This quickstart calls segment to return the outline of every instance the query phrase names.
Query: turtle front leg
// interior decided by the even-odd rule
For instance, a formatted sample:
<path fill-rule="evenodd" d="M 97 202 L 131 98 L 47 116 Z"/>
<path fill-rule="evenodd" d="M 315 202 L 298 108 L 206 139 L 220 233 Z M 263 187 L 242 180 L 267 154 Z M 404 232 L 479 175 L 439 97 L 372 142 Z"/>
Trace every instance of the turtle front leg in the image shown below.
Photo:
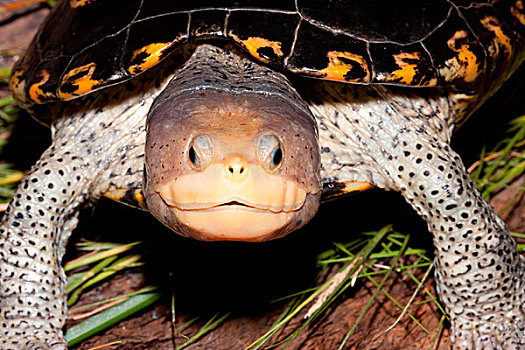
<path fill-rule="evenodd" d="M 51 147 L 45 153 L 19 187 L 0 226 L 0 321 L 2 325 L 0 340 L 0 349 L 62 349 L 66 347 L 62 335 L 62 328 L 65 322 L 66 301 L 65 286 L 67 281 L 60 264 L 69 235 L 76 225 L 78 208 L 88 195 L 85 187 L 87 178 L 76 181 L 75 177 L 78 172 L 68 172 L 81 166 L 78 161 L 69 169 L 55 160 L 61 159 L 70 162 L 70 158 L 63 158 L 64 154 L 56 154 Z"/>
<path fill-rule="evenodd" d="M 145 135 L 145 118 L 153 97 L 136 96 L 128 99 L 127 104 L 114 104 L 107 108 L 104 101 L 98 100 L 80 108 L 72 107 L 66 110 L 66 116 L 55 125 L 57 130 L 52 144 L 26 177 L 18 189 L 0 225 L 0 349 L 65 349 L 66 345 L 62 333 L 67 309 L 65 288 L 67 281 L 61 265 L 68 238 L 76 225 L 78 211 L 85 202 L 97 200 L 104 193 L 117 188 L 140 187 L 142 181 L 143 159 Z M 122 88 L 123 93 L 107 97 L 123 99 L 122 95 L 130 92 Z"/>
<path fill-rule="evenodd" d="M 475 188 L 460 158 L 449 146 L 449 119 L 453 114 L 447 99 L 438 95 L 422 97 L 393 89 L 379 88 L 357 88 L 341 85 L 325 84 L 313 93 L 317 96 L 324 96 L 323 101 L 312 102 L 312 110 L 319 120 L 324 172 L 323 177 L 342 182 L 350 181 L 367 182 L 379 187 L 399 191 L 426 222 L 433 236 L 436 255 L 436 279 L 439 295 L 451 317 L 452 327 L 452 341 L 455 349 L 525 349 L 525 260 L 518 253 L 516 244 L 505 225 Z"/>

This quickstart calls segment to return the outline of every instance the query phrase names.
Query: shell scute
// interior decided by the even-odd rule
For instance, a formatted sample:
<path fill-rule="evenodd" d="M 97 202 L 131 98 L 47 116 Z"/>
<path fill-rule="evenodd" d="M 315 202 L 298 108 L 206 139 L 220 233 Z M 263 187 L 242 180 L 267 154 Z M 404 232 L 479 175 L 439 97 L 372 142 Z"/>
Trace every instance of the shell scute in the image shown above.
<path fill-rule="evenodd" d="M 294 38 L 294 33 L 299 23 L 300 17 L 296 14 L 254 11 L 233 11 L 228 18 L 227 33 L 227 37 L 231 38 L 258 60 L 280 67 L 284 66 L 284 59 L 291 52 Z"/>
<path fill-rule="evenodd" d="M 96 68 L 96 63 L 92 62 L 85 65 L 72 69 L 66 74 L 64 76 L 58 92 L 59 97 L 64 100 L 68 100 L 77 96 L 83 95 L 92 90 L 97 86 L 101 84 L 102 82 L 92 78 Z"/>
<path fill-rule="evenodd" d="M 485 78 L 486 59 L 486 55 L 483 47 L 480 43 L 478 38 L 467 25 L 465 21 L 460 15 L 457 10 L 453 10 L 445 23 L 444 23 L 428 37 L 422 43 L 429 51 L 434 63 L 435 68 L 438 72 L 439 85 L 443 86 L 450 85 L 466 91 L 473 90 L 478 86 L 482 86 Z"/>
<path fill-rule="evenodd" d="M 170 42 L 166 43 L 155 43 L 147 45 L 140 49 L 135 50 L 132 55 L 131 60 L 131 64 L 128 68 L 128 72 L 133 75 L 138 74 L 152 67 L 158 63 L 163 56 L 163 52 L 169 48 L 173 44 Z"/>
<path fill-rule="evenodd" d="M 346 37 L 342 34 L 337 34 L 322 28 L 306 23 L 302 23 L 298 31 L 294 49 L 287 62 L 287 68 L 294 72 L 320 77 L 329 80 L 368 84 L 371 78 L 371 65 L 367 50 L 367 45 L 365 41 Z M 312 43 L 315 43 L 315 50 L 311 50 Z"/>
<path fill-rule="evenodd" d="M 409 45 L 401 48 L 395 45 L 389 44 L 371 44 L 369 50 L 374 59 L 373 63 L 375 76 L 373 81 L 374 83 L 397 84 L 404 84 L 412 86 L 427 87 L 436 86 L 438 82 L 436 70 L 432 66 L 432 61 L 428 54 L 422 45 L 418 44 Z"/>
<path fill-rule="evenodd" d="M 173 13 L 166 15 L 138 21 L 131 24 L 127 35 L 128 39 L 122 49 L 123 50 L 121 58 L 119 62 L 119 69 L 127 73 L 122 73 L 125 78 L 129 78 L 146 70 L 154 66 L 166 57 L 179 45 L 187 42 L 188 38 L 187 30 L 190 17 L 188 13 Z M 168 31 L 158 30 L 158 28 L 165 28 L 167 27 L 172 28 Z"/>
<path fill-rule="evenodd" d="M 471 0 L 433 0 L 424 2 L 413 0 L 386 2 L 379 0 L 348 2 L 337 0 L 322 2 L 311 0 L 246 0 L 241 5 L 235 0 L 162 1 L 114 0 L 107 2 L 96 0 L 71 0 L 60 2 L 55 6 L 32 43 L 26 56 L 15 67 L 11 84 L 16 98 L 24 105 L 74 98 L 98 89 L 130 79 L 159 63 L 179 46 L 196 39 L 223 38 L 232 40 L 256 59 L 279 69 L 328 80 L 365 84 L 390 84 L 404 86 L 454 86 L 456 91 L 481 94 L 490 91 L 523 60 L 524 30 L 523 0 L 479 1 L 474 4 Z M 412 16 L 415 11 L 421 15 Z"/>

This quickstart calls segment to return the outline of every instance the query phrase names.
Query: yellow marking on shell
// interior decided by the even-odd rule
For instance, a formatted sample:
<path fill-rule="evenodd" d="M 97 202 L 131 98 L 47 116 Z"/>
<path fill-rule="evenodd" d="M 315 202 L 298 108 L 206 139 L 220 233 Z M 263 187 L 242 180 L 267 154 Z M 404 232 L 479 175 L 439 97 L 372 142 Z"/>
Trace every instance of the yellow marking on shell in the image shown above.
<path fill-rule="evenodd" d="M 96 66 L 97 65 L 93 62 L 70 70 L 63 78 L 58 91 L 58 95 L 61 99 L 66 100 L 74 98 L 92 91 L 94 87 L 101 84 L 101 81 L 92 79 Z M 64 92 L 60 89 L 66 84 L 71 85 L 76 87 L 74 92 Z M 73 77 L 80 74 L 84 74 L 83 75 L 73 80 L 69 80 Z"/>
<path fill-rule="evenodd" d="M 392 72 L 392 74 L 395 78 L 395 80 L 408 84 L 412 83 L 416 73 L 417 73 L 417 63 L 412 63 L 406 62 L 405 59 L 419 60 L 420 56 L 418 52 L 406 53 L 408 52 L 404 52 L 397 54 L 393 55 L 396 64 L 398 65 L 399 69 Z"/>
<path fill-rule="evenodd" d="M 128 72 L 133 75 L 135 75 L 145 71 L 155 65 L 159 62 L 164 51 L 171 46 L 174 42 L 170 42 L 166 43 L 154 43 L 147 45 L 140 49 L 134 51 L 131 58 L 131 63 L 136 59 L 139 54 L 145 53 L 147 56 L 142 63 L 133 64 L 128 67 Z"/>
<path fill-rule="evenodd" d="M 44 100 L 41 98 L 51 94 L 45 94 L 41 88 L 41 86 L 47 82 L 50 76 L 49 72 L 48 72 L 44 70 L 37 75 L 41 76 L 41 80 L 33 84 L 29 87 L 29 95 L 30 99 L 39 104 L 44 103 Z"/>
<path fill-rule="evenodd" d="M 508 36 L 503 33 L 501 26 L 499 22 L 496 17 L 490 16 L 485 16 L 481 21 L 484 27 L 495 34 L 494 44 L 489 46 L 489 52 L 492 57 L 498 56 L 500 47 L 503 47 L 507 55 L 507 59 L 509 59 L 512 52 L 511 40 Z"/>
<path fill-rule="evenodd" d="M 260 37 L 249 37 L 248 39 L 240 41 L 249 52 L 253 56 L 258 59 L 264 62 L 267 62 L 267 60 L 259 55 L 258 50 L 263 47 L 270 47 L 277 56 L 281 57 L 284 55 L 281 49 L 282 43 L 277 41 L 271 41 L 267 39 Z"/>
<path fill-rule="evenodd" d="M 9 82 L 9 88 L 12 92 L 14 98 L 18 101 L 25 103 L 27 103 L 27 96 L 25 92 L 26 81 L 20 79 L 21 75 L 23 75 L 25 71 L 19 70 L 15 70 L 12 75 Z"/>
<path fill-rule="evenodd" d="M 114 201 L 118 202 L 122 200 L 127 191 L 127 189 L 115 189 L 117 190 L 112 190 L 107 192 L 103 194 L 103 196 Z"/>
<path fill-rule="evenodd" d="M 343 189 L 344 192 L 347 193 L 359 191 L 364 191 L 373 188 L 374 186 L 369 183 L 357 182 L 344 182 L 345 186 Z"/>
<path fill-rule="evenodd" d="M 88 5 L 95 1 L 96 0 L 70 0 L 70 2 L 69 3 L 71 8 L 84 7 L 82 6 Z"/>
<path fill-rule="evenodd" d="M 325 202 L 331 201 L 341 197 L 342 196 L 347 195 L 353 192 L 359 192 L 367 190 L 375 187 L 369 183 L 365 182 L 344 182 L 342 183 L 338 183 L 337 186 L 333 192 L 329 191 L 327 194 L 323 194 L 322 201 Z"/>
<path fill-rule="evenodd" d="M 142 208 L 146 209 L 147 207 L 143 193 L 141 189 L 136 189 L 134 192 L 134 197 L 141 207 Z"/>
<path fill-rule="evenodd" d="M 456 42 L 467 37 L 467 33 L 463 30 L 461 30 L 454 33 L 454 35 L 446 42 L 449 48 L 457 53 L 457 56 L 450 59 L 445 62 L 445 67 L 439 70 L 441 74 L 448 82 L 460 77 L 466 82 L 472 82 L 477 78 L 479 66 L 476 55 L 470 50 L 470 45 L 466 44 L 462 44 L 458 49 L 456 46 Z"/>
<path fill-rule="evenodd" d="M 327 79 L 330 80 L 348 82 L 357 82 L 368 83 L 370 80 L 370 72 L 366 60 L 362 56 L 348 52 L 334 51 L 329 51 L 327 55 L 329 62 L 328 66 L 320 71 L 321 75 Z M 366 77 L 357 79 L 346 79 L 345 76 L 348 73 L 353 69 L 352 65 L 345 62 L 340 58 L 342 58 L 356 62 L 366 73 Z"/>
<path fill-rule="evenodd" d="M 129 190 L 127 189 L 116 189 L 107 192 L 103 194 L 103 196 L 114 201 L 118 202 L 135 207 L 135 206 L 131 204 L 124 201 L 124 197 L 125 197 Z M 133 196 L 140 208 L 145 209 L 147 208 L 142 191 L 141 189 L 135 189 L 133 193 Z"/>
<path fill-rule="evenodd" d="M 513 16 L 517 18 L 519 22 L 523 25 L 525 25 L 525 19 L 524 6 L 522 0 L 517 0 L 514 5 L 516 6 L 511 6 L 510 11 Z"/>

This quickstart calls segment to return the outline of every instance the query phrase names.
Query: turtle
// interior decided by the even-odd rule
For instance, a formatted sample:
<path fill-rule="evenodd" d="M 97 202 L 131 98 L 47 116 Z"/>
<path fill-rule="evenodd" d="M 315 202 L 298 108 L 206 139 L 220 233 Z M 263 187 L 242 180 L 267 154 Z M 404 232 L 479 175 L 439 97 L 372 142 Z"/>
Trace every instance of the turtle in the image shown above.
<path fill-rule="evenodd" d="M 427 224 L 434 242 L 437 290 L 451 320 L 454 349 L 525 349 L 525 262 L 504 223 L 475 188 L 459 156 L 449 147 L 452 134 L 517 68 L 524 59 L 525 17 L 522 0 L 343 1 L 271 0 L 220 1 L 100 0 L 62 0 L 54 7 L 10 76 L 10 86 L 17 103 L 52 128 L 52 143 L 22 181 L 0 224 L 0 347 L 4 349 L 66 349 L 62 332 L 66 312 L 64 272 L 60 265 L 69 236 L 76 225 L 79 209 L 105 196 L 149 210 L 161 222 L 183 236 L 203 240 L 262 241 L 281 237 L 305 225 L 315 214 L 321 201 L 373 187 L 399 192 Z"/>

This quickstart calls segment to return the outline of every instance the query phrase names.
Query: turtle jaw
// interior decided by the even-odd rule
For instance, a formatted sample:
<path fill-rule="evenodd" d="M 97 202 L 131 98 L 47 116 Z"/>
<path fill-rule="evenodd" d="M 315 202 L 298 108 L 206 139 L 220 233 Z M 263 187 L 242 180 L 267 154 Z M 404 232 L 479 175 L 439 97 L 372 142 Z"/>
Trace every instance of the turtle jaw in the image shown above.
<path fill-rule="evenodd" d="M 170 207 L 179 222 L 192 232 L 192 237 L 196 237 L 201 240 L 214 241 L 262 241 L 270 239 L 278 232 L 282 232 L 285 227 L 289 226 L 295 216 L 295 212 L 274 212 L 267 210 L 239 204 L 226 204 L 206 209 L 190 210 L 184 210 L 174 207 Z"/>
<path fill-rule="evenodd" d="M 314 216 L 319 203 L 320 191 L 309 192 L 300 184 L 275 175 L 269 175 L 257 167 L 249 167 L 246 178 L 242 182 L 231 181 L 223 176 L 218 176 L 215 171 L 218 167 L 211 166 L 206 171 L 181 177 L 155 187 L 156 204 L 163 206 L 164 215 L 161 219 L 167 226 L 185 235 L 196 239 L 210 241 L 264 241 L 281 237 L 305 224 Z M 201 186 L 190 185 L 197 183 Z"/>

